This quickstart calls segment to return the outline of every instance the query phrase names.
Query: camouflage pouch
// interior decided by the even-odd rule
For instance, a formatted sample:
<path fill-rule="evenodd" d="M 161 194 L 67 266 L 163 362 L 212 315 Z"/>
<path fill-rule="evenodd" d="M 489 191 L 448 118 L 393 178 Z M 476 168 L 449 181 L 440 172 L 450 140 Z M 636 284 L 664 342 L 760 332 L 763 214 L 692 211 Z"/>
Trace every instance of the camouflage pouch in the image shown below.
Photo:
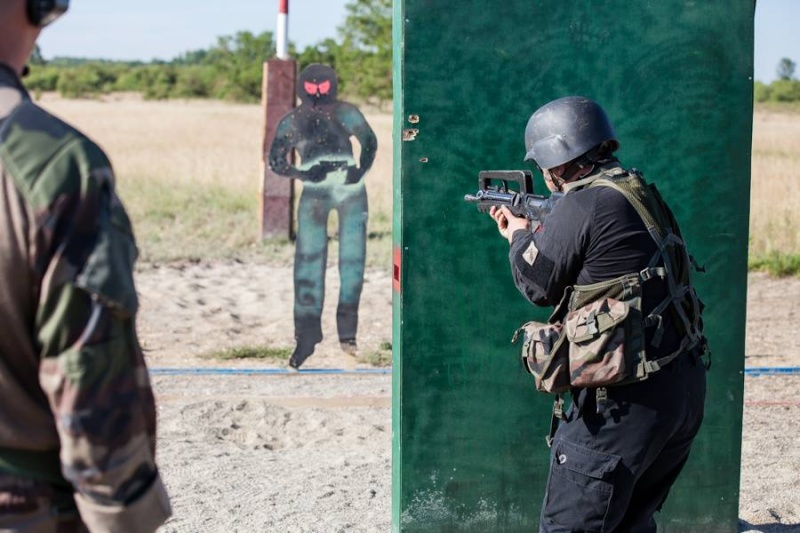
<path fill-rule="evenodd" d="M 602 387 L 619 383 L 629 377 L 631 370 L 626 360 L 626 319 L 629 315 L 630 307 L 626 302 L 610 298 L 605 298 L 579 308 L 570 312 L 565 319 L 564 327 L 568 350 L 570 384 L 575 387 Z"/>
<path fill-rule="evenodd" d="M 557 393 L 569 390 L 570 386 L 569 365 L 569 344 L 565 341 L 566 335 L 562 323 L 543 323 L 531 321 L 526 323 L 515 332 L 512 343 L 516 341 L 520 333 L 524 335 L 521 355 L 523 366 L 534 378 L 536 389 L 542 392 Z"/>

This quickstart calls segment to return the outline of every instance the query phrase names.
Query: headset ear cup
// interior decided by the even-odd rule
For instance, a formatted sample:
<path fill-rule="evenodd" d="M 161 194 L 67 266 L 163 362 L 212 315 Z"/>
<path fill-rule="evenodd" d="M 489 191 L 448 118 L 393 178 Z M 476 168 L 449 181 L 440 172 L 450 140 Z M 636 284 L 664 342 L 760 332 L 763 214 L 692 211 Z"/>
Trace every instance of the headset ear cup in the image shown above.
<path fill-rule="evenodd" d="M 40 0 L 26 0 L 26 7 L 27 15 L 29 20 L 33 25 L 38 26 L 41 24 L 42 17 L 41 12 L 41 4 Z"/>
<path fill-rule="evenodd" d="M 26 11 L 30 22 L 34 25 L 40 27 L 46 26 L 58 18 L 68 10 L 69 4 L 69 0 L 26 0 Z"/>

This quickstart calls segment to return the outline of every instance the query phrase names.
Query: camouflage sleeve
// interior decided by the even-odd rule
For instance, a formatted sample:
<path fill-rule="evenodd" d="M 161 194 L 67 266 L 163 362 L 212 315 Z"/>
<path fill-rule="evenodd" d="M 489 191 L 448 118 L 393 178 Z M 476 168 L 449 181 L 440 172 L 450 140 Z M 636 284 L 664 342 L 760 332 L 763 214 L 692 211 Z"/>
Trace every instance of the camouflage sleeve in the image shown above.
<path fill-rule="evenodd" d="M 170 516 L 169 501 L 155 463 L 156 414 L 153 396 L 143 355 L 135 333 L 135 319 L 138 303 L 133 281 L 133 266 L 137 252 L 128 217 L 114 191 L 114 181 L 110 165 L 100 149 L 82 135 L 67 141 L 42 169 L 19 169 L 23 173 L 38 172 L 38 178 L 27 194 L 36 215 L 37 231 L 31 247 L 32 266 L 40 278 L 35 332 L 41 351 L 40 382 L 52 408 L 61 445 L 60 456 L 64 477 L 74 486 L 80 515 L 91 531 L 152 532 Z"/>

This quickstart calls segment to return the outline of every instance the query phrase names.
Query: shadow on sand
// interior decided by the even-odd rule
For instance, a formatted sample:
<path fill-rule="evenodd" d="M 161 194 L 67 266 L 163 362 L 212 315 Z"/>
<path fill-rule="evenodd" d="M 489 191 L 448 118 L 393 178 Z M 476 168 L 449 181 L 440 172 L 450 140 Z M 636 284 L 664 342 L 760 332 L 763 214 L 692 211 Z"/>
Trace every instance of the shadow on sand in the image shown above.
<path fill-rule="evenodd" d="M 743 520 L 739 520 L 739 532 L 758 533 L 779 533 L 800 532 L 800 524 L 781 524 L 777 523 L 754 525 Z"/>

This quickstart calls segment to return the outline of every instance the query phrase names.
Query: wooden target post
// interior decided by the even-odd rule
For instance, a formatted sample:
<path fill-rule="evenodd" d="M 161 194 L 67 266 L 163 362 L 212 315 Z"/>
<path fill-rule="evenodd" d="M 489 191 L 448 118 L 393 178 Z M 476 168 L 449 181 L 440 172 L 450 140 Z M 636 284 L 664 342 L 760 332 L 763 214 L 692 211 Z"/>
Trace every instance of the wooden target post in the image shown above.
<path fill-rule="evenodd" d="M 262 109 L 265 120 L 262 153 L 263 181 L 261 191 L 260 225 L 262 238 L 294 238 L 293 221 L 293 183 L 291 179 L 279 175 L 272 171 L 268 163 L 269 152 L 279 120 L 295 107 L 296 75 L 296 62 L 292 60 L 273 59 L 264 63 L 262 95 Z"/>
<path fill-rule="evenodd" d="M 276 33 L 276 58 L 264 63 L 262 89 L 262 108 L 264 119 L 264 130 L 262 152 L 262 163 L 263 177 L 260 198 L 260 225 L 262 238 L 277 238 L 284 237 L 294 240 L 293 207 L 294 189 L 292 180 L 278 175 L 271 170 L 268 161 L 270 149 L 277 125 L 283 116 L 295 107 L 297 66 L 294 60 L 289 59 L 288 50 L 288 22 L 289 0 L 279 0 Z"/>

